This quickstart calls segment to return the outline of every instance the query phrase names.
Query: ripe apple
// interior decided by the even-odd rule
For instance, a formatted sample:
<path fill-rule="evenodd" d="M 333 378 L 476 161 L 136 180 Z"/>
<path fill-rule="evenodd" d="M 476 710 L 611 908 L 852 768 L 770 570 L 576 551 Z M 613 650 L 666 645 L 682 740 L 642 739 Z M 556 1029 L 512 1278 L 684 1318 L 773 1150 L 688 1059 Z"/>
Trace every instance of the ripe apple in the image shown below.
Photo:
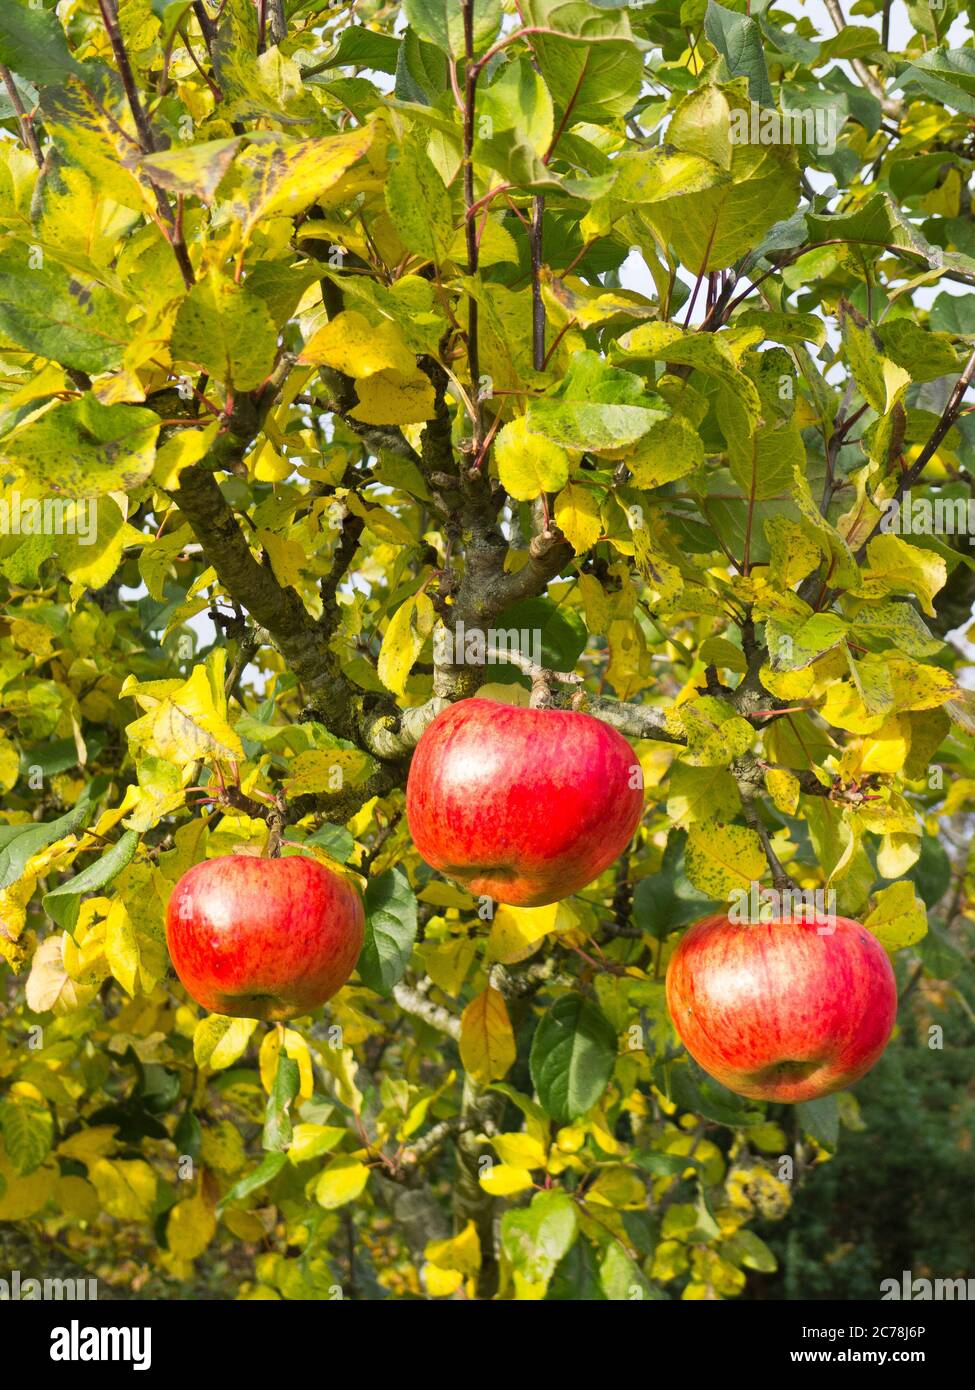
<path fill-rule="evenodd" d="M 358 891 L 337 874 L 308 857 L 257 858 L 243 855 L 219 857 L 196 864 L 176 883 L 167 908 L 167 944 L 177 974 L 190 995 L 205 1009 L 226 1015 L 277 1021 L 309 1013 L 337 993 L 355 967 L 364 939 L 364 910 Z"/>
<path fill-rule="evenodd" d="M 584 713 L 510 706 L 477 697 L 459 701 L 440 713 L 420 738 L 409 772 L 406 800 L 407 821 L 416 847 L 427 863 L 478 895 L 487 895 L 502 903 L 532 907 L 557 902 L 594 880 L 626 847 L 640 820 L 644 800 L 638 760 L 627 741 L 608 725 Z"/>
<path fill-rule="evenodd" d="M 815 1099 L 850 1085 L 868 1071 L 882 1054 L 894 1026 L 897 1003 L 895 976 L 882 944 L 864 927 L 851 919 L 833 918 L 827 925 L 797 918 L 745 925 L 732 922 L 723 914 L 704 919 L 688 929 L 670 960 L 666 983 L 668 1007 L 683 1044 L 705 1070 L 728 1088 L 751 1099 L 793 1103 Z"/>

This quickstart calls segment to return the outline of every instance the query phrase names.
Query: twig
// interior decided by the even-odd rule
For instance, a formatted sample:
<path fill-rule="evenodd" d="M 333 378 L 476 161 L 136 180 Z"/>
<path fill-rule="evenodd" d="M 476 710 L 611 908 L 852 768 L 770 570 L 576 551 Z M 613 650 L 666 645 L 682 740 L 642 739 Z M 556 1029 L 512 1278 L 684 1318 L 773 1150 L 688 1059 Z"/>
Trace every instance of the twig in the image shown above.
<path fill-rule="evenodd" d="M 30 151 L 39 167 L 43 167 L 44 157 L 34 129 L 31 116 L 27 113 L 11 72 L 5 65 L 0 65 L 0 76 L 6 89 L 17 118 L 21 137 L 25 145 Z"/>
<path fill-rule="evenodd" d="M 543 235 L 544 197 L 536 194 L 533 203 L 530 237 L 532 296 L 532 318 L 533 364 L 537 372 L 543 370 L 546 362 L 545 333 L 546 319 L 545 308 L 541 292 L 541 274 L 543 255 Z"/>
<path fill-rule="evenodd" d="M 472 214 L 475 205 L 473 149 L 474 145 L 476 88 L 479 71 L 474 60 L 474 25 L 473 0 L 460 0 L 464 32 L 466 62 L 463 125 L 463 179 L 466 214 L 465 220 L 468 272 L 471 277 L 478 275 L 479 253 L 476 220 Z M 479 449 L 483 438 L 482 415 L 480 399 L 480 370 L 478 336 L 479 327 L 477 298 L 472 294 L 468 296 L 468 352 L 474 420 L 474 436 L 475 450 Z"/>
<path fill-rule="evenodd" d="M 140 147 L 144 155 L 151 155 L 157 148 L 150 121 L 140 97 L 126 47 L 117 20 L 117 14 L 113 6 L 114 0 L 98 0 L 100 10 L 122 81 L 138 135 Z M 154 194 L 163 229 L 174 251 L 185 285 L 192 289 L 195 278 L 185 241 L 168 199 L 156 183 L 150 177 L 149 182 Z"/>

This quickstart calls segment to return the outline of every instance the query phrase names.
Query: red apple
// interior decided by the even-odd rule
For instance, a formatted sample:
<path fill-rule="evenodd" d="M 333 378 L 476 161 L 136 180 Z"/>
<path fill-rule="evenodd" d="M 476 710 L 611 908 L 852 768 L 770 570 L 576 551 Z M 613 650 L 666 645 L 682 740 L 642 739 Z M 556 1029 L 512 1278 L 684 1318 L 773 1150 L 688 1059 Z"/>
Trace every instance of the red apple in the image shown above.
<path fill-rule="evenodd" d="M 687 931 L 670 960 L 666 982 L 668 1006 L 676 1028 L 687 1050 L 707 1072 L 731 1090 L 752 1099 L 791 1103 L 815 1099 L 850 1085 L 869 1070 L 883 1052 L 895 1023 L 897 1000 L 894 972 L 883 946 L 865 927 L 850 919 L 832 918 L 828 924 L 794 918 L 748 925 L 730 922 L 724 914 L 701 920 Z"/>
<path fill-rule="evenodd" d="M 624 851 L 640 820 L 643 806 L 642 779 L 636 755 L 623 737 L 606 724 L 584 713 L 508 706 L 478 697 L 457 702 L 437 716 L 420 739 L 410 767 L 406 799 L 407 822 L 417 849 L 427 863 L 475 893 L 509 904 L 532 907 L 557 902 L 590 883 Z"/>
<path fill-rule="evenodd" d="M 167 943 L 175 969 L 186 990 L 204 1009 L 221 1014 L 275 1021 L 310 1013 L 340 990 L 355 967 L 364 939 L 364 909 L 358 892 L 341 877 L 308 857 L 257 858 L 243 855 L 214 858 L 195 865 L 175 885 L 167 909 Z"/>

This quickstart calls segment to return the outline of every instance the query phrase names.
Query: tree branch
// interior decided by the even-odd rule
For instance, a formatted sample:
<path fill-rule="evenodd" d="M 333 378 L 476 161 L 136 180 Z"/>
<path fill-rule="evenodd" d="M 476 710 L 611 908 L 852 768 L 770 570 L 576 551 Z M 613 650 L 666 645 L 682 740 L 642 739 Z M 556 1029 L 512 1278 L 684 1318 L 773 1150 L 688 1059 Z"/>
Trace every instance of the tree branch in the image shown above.
<path fill-rule="evenodd" d="M 151 155 L 157 148 L 151 124 L 141 100 L 127 50 L 117 20 L 117 0 L 98 0 L 99 7 L 137 131 L 140 149 L 144 155 Z M 173 250 L 186 287 L 191 289 L 195 282 L 195 276 L 179 223 L 165 194 L 150 177 L 148 181 L 153 191 L 162 226 Z"/>
<path fill-rule="evenodd" d="M 399 1007 L 409 1014 L 420 1019 L 434 1028 L 459 1042 L 461 1028 L 460 1019 L 445 1008 L 430 1000 L 418 989 L 402 982 L 394 987 L 393 996 Z"/>

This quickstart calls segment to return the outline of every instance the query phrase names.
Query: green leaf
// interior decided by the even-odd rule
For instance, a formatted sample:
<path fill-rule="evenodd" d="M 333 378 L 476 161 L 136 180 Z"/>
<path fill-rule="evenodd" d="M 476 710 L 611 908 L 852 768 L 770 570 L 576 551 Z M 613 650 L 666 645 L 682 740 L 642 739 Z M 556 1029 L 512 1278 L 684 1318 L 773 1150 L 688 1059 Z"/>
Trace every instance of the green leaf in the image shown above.
<path fill-rule="evenodd" d="M 56 9 L 42 7 L 27 0 L 4 0 L 0 15 L 0 63 L 37 85 L 49 85 L 72 75 L 81 75 L 84 70 L 72 56 Z"/>
<path fill-rule="evenodd" d="M 567 0 L 521 0 L 520 13 L 526 26 L 558 30 L 557 34 L 543 33 L 531 35 L 531 50 L 560 117 L 565 119 L 565 125 L 587 121 L 604 124 L 630 110 L 640 94 L 643 76 L 643 54 L 634 42 L 628 15 L 619 7 L 602 6 L 597 12 L 588 3 L 571 3 Z"/>
<path fill-rule="evenodd" d="M 839 1130 L 839 1113 L 837 1097 L 833 1094 L 814 1100 L 800 1103 L 796 1107 L 796 1113 L 803 1130 L 830 1152 L 834 1151 L 837 1145 Z"/>
<path fill-rule="evenodd" d="M 373 71 L 395 74 L 403 41 L 393 35 L 374 31 L 363 24 L 351 24 L 341 31 L 335 52 L 331 56 L 330 61 L 333 66 L 361 66 Z"/>
<path fill-rule="evenodd" d="M 661 941 L 676 929 L 705 916 L 717 906 L 716 900 L 698 891 L 686 876 L 684 862 L 686 833 L 671 829 L 659 871 L 641 879 L 634 890 L 633 914 L 635 923 Z"/>
<path fill-rule="evenodd" d="M 254 390 L 265 382 L 273 368 L 277 353 L 278 336 L 276 327 L 264 303 L 246 289 L 214 272 L 197 283 L 181 304 L 173 331 L 171 349 L 174 360 L 194 363 L 215 379 L 238 391 Z"/>
<path fill-rule="evenodd" d="M 721 1256 L 735 1264 L 764 1273 L 774 1273 L 778 1267 L 777 1259 L 771 1249 L 754 1232 L 743 1227 L 721 1243 L 720 1250 Z M 797 1112 L 801 1112 L 817 1102 L 810 1102 L 796 1106 Z"/>
<path fill-rule="evenodd" d="M 3 453 L 7 462 L 47 490 L 76 497 L 89 497 L 111 492 L 131 492 L 150 477 L 155 459 L 155 446 L 162 420 L 152 410 L 130 405 L 103 406 L 89 393 L 76 400 L 56 404 L 3 441 Z"/>
<path fill-rule="evenodd" d="M 505 610 L 496 618 L 496 627 L 506 633 L 509 645 L 513 642 L 522 653 L 530 656 L 536 642 L 541 651 L 541 663 L 549 669 L 563 671 L 573 669 L 587 642 L 588 634 L 584 623 L 578 611 L 565 605 L 560 605 L 547 597 L 523 600 Z"/>
<path fill-rule="evenodd" d="M 364 896 L 366 918 L 365 937 L 357 968 L 363 984 L 387 997 L 403 976 L 410 960 L 417 931 L 417 901 L 405 871 L 397 866 L 370 880 Z"/>
<path fill-rule="evenodd" d="M 47 1105 L 25 1098 L 6 1100 L 0 1107 L 0 1125 L 7 1157 L 15 1173 L 22 1177 L 39 1168 L 51 1151 L 54 1134 L 53 1117 Z"/>
<path fill-rule="evenodd" d="M 761 33 L 755 20 L 727 9 L 713 0 L 709 0 L 705 17 L 705 32 L 708 39 L 723 56 L 732 77 L 747 76 L 751 100 L 763 106 L 774 107 L 774 99 L 769 79 Z"/>
<path fill-rule="evenodd" d="M 404 0 L 404 10 L 407 21 L 420 38 L 433 44 L 456 59 L 465 55 L 465 43 L 463 15 L 459 0 Z M 473 29 L 474 53 L 479 53 L 488 47 L 498 34 L 502 17 L 501 0 L 473 0 Z"/>
<path fill-rule="evenodd" d="M 948 49 L 940 47 L 922 54 L 908 64 L 900 73 L 897 85 L 904 88 L 914 83 L 939 104 L 945 105 L 968 116 L 975 116 L 975 55 L 971 48 Z"/>
<path fill-rule="evenodd" d="M 617 454 L 643 436 L 659 421 L 665 418 L 665 412 L 654 405 L 641 378 L 630 372 L 611 366 L 589 349 L 575 353 L 564 381 L 552 396 L 531 400 L 524 418 L 527 431 L 541 435 L 564 448 L 597 453 Z"/>
<path fill-rule="evenodd" d="M 239 1202 L 267 1185 L 280 1173 L 287 1161 L 287 1153 L 275 1151 L 266 1153 L 257 1168 L 233 1185 L 217 1205 L 216 1212 L 219 1217 L 233 1203 Z"/>
<path fill-rule="evenodd" d="M 528 1208 L 505 1212 L 501 1222 L 501 1236 L 503 1251 L 511 1263 L 520 1297 L 541 1299 L 560 1260 L 566 1255 L 576 1238 L 578 1226 L 576 1210 L 568 1194 L 558 1189 L 535 1193 Z"/>
<path fill-rule="evenodd" d="M 0 837 L 0 890 L 7 888 L 21 877 L 29 859 L 49 845 L 86 826 L 91 817 L 92 807 L 86 800 L 53 822 L 3 827 L 3 833 Z"/>
<path fill-rule="evenodd" d="M 386 181 L 386 205 L 397 234 L 408 249 L 439 264 L 446 259 L 453 239 L 454 221 L 450 196 L 439 173 L 420 142 L 410 141 L 403 145 L 390 168 Z"/>
<path fill-rule="evenodd" d="M 81 872 L 47 893 L 43 899 L 43 908 L 62 929 L 72 931 L 76 923 L 82 896 L 104 887 L 112 881 L 133 858 L 139 843 L 139 833 L 134 830 L 128 830 L 94 862 Z"/>
<path fill-rule="evenodd" d="M 96 374 L 118 367 L 133 334 L 127 322 L 127 306 L 112 292 L 86 276 L 72 274 L 48 260 L 34 269 L 23 251 L 9 251 L 0 256 L 0 327 L 13 341 L 30 352 L 87 373 Z"/>
<path fill-rule="evenodd" d="M 728 180 L 690 196 L 679 196 L 652 204 L 643 215 L 673 247 L 678 257 L 695 275 L 727 268 L 755 247 L 773 225 L 788 218 L 797 208 L 799 184 L 795 150 L 784 145 L 747 143 L 729 140 L 730 160 Z M 679 149 L 702 155 L 714 147 L 703 140 L 701 119 L 716 120 L 712 102 L 704 109 L 705 92 L 687 96 L 674 113 L 667 139 Z M 720 125 L 735 112 L 751 113 L 747 100 L 729 88 L 722 93 L 727 113 Z"/>
<path fill-rule="evenodd" d="M 555 1002 L 541 1019 L 534 1035 L 530 1057 L 531 1076 L 540 1100 L 547 1113 L 561 1124 L 566 1124 L 589 1110 L 603 1093 L 612 1073 L 617 1051 L 617 1038 L 612 1027 L 598 1008 L 579 994 L 568 994 Z"/>
<path fill-rule="evenodd" d="M 293 1127 L 290 1109 L 300 1091 L 300 1072 L 298 1062 L 291 1058 L 283 1048 L 279 1054 L 274 1083 L 267 1103 L 262 1141 L 265 1150 L 275 1152 L 285 1152 L 293 1136 Z"/>
<path fill-rule="evenodd" d="M 486 163 L 510 182 L 522 187 L 560 186 L 541 160 L 550 147 L 554 132 L 554 112 L 551 95 L 527 57 L 519 57 L 504 65 L 493 82 L 478 93 L 475 156 L 476 163 Z"/>
<path fill-rule="evenodd" d="M 856 310 L 844 300 L 840 303 L 840 323 L 842 340 L 849 364 L 857 385 L 870 406 L 880 415 L 885 416 L 901 401 L 911 381 L 909 373 L 884 356 L 878 335 Z"/>
<path fill-rule="evenodd" d="M 667 1295 L 647 1280 L 637 1264 L 631 1258 L 618 1240 L 612 1240 L 609 1245 L 600 1266 L 600 1284 L 606 1299 L 613 1301 L 667 1300 Z"/>

